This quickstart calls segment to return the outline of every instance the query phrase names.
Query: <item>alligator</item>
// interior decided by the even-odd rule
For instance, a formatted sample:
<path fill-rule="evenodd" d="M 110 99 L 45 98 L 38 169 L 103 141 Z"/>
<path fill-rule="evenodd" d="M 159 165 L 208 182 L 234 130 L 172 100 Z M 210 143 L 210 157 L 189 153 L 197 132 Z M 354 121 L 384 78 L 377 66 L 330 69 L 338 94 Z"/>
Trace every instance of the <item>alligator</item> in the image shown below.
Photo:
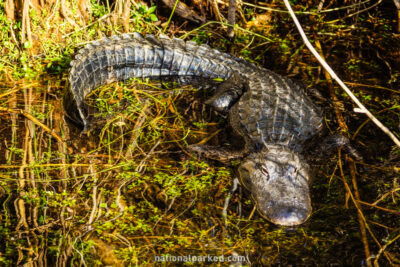
<path fill-rule="evenodd" d="M 88 130 L 90 125 L 84 99 L 91 91 L 101 85 L 133 78 L 148 78 L 161 80 L 165 77 L 185 77 L 185 81 L 196 78 L 213 79 L 218 78 L 224 80 L 218 86 L 214 95 L 205 102 L 222 115 L 226 116 L 234 132 L 244 140 L 243 148 L 238 151 L 204 145 L 193 145 L 189 147 L 191 151 L 213 158 L 224 160 L 240 159 L 240 163 L 235 172 L 241 183 L 250 193 L 260 215 L 274 224 L 285 226 L 293 226 L 303 224 L 309 217 L 312 211 L 309 188 L 311 177 L 310 167 L 305 158 L 307 144 L 314 137 L 320 134 L 323 128 L 322 112 L 298 84 L 290 79 L 242 59 L 209 47 L 205 44 L 199 45 L 193 42 L 165 36 L 143 35 L 135 33 L 115 36 L 90 43 L 79 51 L 71 64 L 69 79 L 69 86 L 64 96 L 64 106 L 68 119 Z"/>

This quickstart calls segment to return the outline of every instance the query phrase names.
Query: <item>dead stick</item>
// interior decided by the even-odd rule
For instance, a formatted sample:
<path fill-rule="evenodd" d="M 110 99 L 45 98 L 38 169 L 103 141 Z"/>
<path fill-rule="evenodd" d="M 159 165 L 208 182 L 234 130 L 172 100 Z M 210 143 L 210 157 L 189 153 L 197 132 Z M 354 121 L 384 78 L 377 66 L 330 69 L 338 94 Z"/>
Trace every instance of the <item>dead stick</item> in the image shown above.
<path fill-rule="evenodd" d="M 344 175 L 341 158 L 341 151 L 339 148 L 338 159 L 338 163 L 341 176 L 343 182 L 345 186 L 346 190 L 354 204 L 356 208 L 359 212 L 360 216 L 365 223 L 367 221 L 360 209 L 360 204 L 356 201 L 354 196 L 348 184 Z M 372 231 L 368 224 L 365 224 L 365 226 L 374 241 L 378 246 L 381 250 L 382 246 Z M 389 255 L 385 252 L 384 251 L 384 255 L 392 266 L 392 262 Z"/>
<path fill-rule="evenodd" d="M 52 130 L 38 120 L 32 115 L 23 110 L 19 109 L 12 109 L 8 108 L 0 107 L 0 111 L 10 112 L 11 113 L 20 114 L 24 116 L 33 122 L 38 125 L 50 134 L 57 140 L 60 142 L 65 143 L 61 137 L 59 136 Z"/>
<path fill-rule="evenodd" d="M 112 14 L 110 13 L 108 13 L 106 14 L 100 18 L 93 22 L 85 26 L 71 32 L 62 36 L 62 38 L 64 38 L 73 34 L 80 31 L 85 29 L 103 20 L 107 18 Z"/>
<path fill-rule="evenodd" d="M 400 8 L 397 12 L 398 18 L 397 17 L 398 23 L 398 31 L 400 34 Z"/>
<path fill-rule="evenodd" d="M 330 95 L 333 101 L 334 109 L 338 122 L 339 125 L 342 131 L 348 131 L 348 128 L 346 124 L 341 111 L 340 110 L 339 100 L 336 95 L 334 90 L 332 81 L 331 76 L 330 76 L 328 71 L 324 69 L 324 75 L 329 84 L 329 89 Z M 322 50 L 321 44 L 320 44 L 319 40 L 315 38 L 315 44 L 321 57 L 325 60 Z"/>
<path fill-rule="evenodd" d="M 382 253 L 385 252 L 385 249 L 394 242 L 398 239 L 400 238 L 400 235 L 397 235 L 397 236 L 383 246 L 378 253 L 374 262 L 374 266 L 379 266 L 378 261 Z"/>
<path fill-rule="evenodd" d="M 235 15 L 236 7 L 236 1 L 234 0 L 229 0 L 228 18 L 228 24 L 227 34 L 229 38 L 233 38 L 234 36 Z"/>
<path fill-rule="evenodd" d="M 400 33 L 400 0 L 393 0 L 393 1 L 395 5 L 397 10 L 397 14 L 398 18 L 397 19 L 398 24 L 397 27 L 398 32 Z"/>
<path fill-rule="evenodd" d="M 366 263 L 367 267 L 372 267 L 372 265 L 370 255 L 370 251 L 368 243 L 367 235 L 365 225 L 367 222 L 362 221 L 362 211 L 360 206 L 357 215 L 358 213 L 358 218 L 362 239 L 361 237 L 364 247 L 365 255 L 366 259 Z M 356 171 L 354 162 L 350 159 L 350 173 L 354 190 L 355 199 L 360 202 L 360 198 L 356 179 Z"/>
<path fill-rule="evenodd" d="M 23 3 L 22 21 L 21 38 L 21 45 L 23 46 L 24 42 L 25 44 L 26 36 L 26 17 L 28 16 L 28 12 L 29 4 L 28 0 L 25 0 Z"/>
<path fill-rule="evenodd" d="M 396 210 L 389 209 L 382 207 L 372 204 L 359 200 L 358 201 L 359 203 L 365 205 L 376 208 L 377 209 L 379 209 L 387 212 L 392 213 L 396 215 L 400 215 L 400 211 L 396 211 Z"/>

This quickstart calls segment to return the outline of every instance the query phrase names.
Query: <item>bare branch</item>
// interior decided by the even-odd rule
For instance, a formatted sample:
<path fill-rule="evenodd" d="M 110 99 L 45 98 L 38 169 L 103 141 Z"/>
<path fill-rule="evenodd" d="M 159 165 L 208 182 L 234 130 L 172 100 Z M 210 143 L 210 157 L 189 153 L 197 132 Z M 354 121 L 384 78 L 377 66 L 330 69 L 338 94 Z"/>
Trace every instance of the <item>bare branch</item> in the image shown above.
<path fill-rule="evenodd" d="M 321 6 L 321 4 L 323 5 L 324 1 L 321 1 L 316 11 L 295 11 L 294 14 L 305 15 L 307 14 L 314 15 L 322 13 L 327 13 L 341 10 L 345 10 L 353 8 L 358 8 L 358 7 L 371 1 L 372 0 L 367 0 L 346 6 L 339 7 L 330 9 L 322 10 L 323 6 Z M 274 12 L 283 13 L 290 13 L 288 12 L 289 11 L 272 8 L 256 5 L 246 2 L 242 2 L 243 5 L 250 6 L 255 8 Z M 400 1 L 400 0 L 392 0 L 395 1 Z M 376 4 L 372 5 L 375 6 Z"/>

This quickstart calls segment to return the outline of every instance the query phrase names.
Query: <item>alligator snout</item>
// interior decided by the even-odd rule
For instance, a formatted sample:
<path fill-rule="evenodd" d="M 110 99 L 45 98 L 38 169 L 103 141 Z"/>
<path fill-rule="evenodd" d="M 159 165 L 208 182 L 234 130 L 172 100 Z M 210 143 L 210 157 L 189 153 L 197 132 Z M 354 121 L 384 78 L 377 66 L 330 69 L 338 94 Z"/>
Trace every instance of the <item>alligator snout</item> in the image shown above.
<path fill-rule="evenodd" d="M 299 225 L 303 223 L 307 220 L 311 213 L 311 207 L 308 205 L 293 205 L 293 203 L 282 203 L 278 204 L 274 203 L 274 204 L 269 203 L 266 208 L 259 207 L 260 213 L 270 221 L 275 224 L 285 226 L 292 226 Z"/>

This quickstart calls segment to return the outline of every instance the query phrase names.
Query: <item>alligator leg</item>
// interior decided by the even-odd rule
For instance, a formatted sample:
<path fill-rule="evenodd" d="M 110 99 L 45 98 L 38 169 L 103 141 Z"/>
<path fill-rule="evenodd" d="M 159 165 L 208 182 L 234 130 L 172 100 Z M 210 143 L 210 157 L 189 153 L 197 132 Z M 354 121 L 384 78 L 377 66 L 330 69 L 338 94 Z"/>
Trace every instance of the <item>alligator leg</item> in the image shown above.
<path fill-rule="evenodd" d="M 231 160 L 238 160 L 242 158 L 248 154 L 243 150 L 232 150 L 227 148 L 205 145 L 191 145 L 187 147 L 187 148 L 190 152 L 199 156 L 200 157 L 202 157 L 219 161 L 223 163 L 229 164 Z"/>
<path fill-rule="evenodd" d="M 233 74 L 231 78 L 219 84 L 214 95 L 205 102 L 205 104 L 209 105 L 219 113 L 224 116 L 228 115 L 230 108 L 238 101 L 242 94 L 246 91 L 247 87 L 246 79 L 241 76 L 237 74 Z M 197 156 L 215 160 L 225 163 L 229 164 L 231 160 L 237 160 L 242 158 L 248 154 L 246 149 L 236 150 L 231 149 L 224 147 L 220 147 L 205 145 L 191 145 L 187 147 L 190 152 L 197 155 Z"/>
<path fill-rule="evenodd" d="M 324 154 L 329 154 L 336 150 L 337 148 L 341 148 L 347 153 L 354 157 L 357 161 L 362 161 L 362 157 L 356 149 L 351 145 L 350 140 L 346 137 L 339 134 L 335 135 L 332 135 L 325 138 L 312 153 L 313 155 Z"/>
<path fill-rule="evenodd" d="M 247 83 L 245 79 L 239 75 L 234 74 L 231 78 L 221 83 L 218 87 L 215 94 L 209 99 L 204 103 L 211 106 L 215 109 L 215 110 L 223 115 L 227 115 L 231 107 L 238 101 L 240 97 L 247 89 Z"/>

